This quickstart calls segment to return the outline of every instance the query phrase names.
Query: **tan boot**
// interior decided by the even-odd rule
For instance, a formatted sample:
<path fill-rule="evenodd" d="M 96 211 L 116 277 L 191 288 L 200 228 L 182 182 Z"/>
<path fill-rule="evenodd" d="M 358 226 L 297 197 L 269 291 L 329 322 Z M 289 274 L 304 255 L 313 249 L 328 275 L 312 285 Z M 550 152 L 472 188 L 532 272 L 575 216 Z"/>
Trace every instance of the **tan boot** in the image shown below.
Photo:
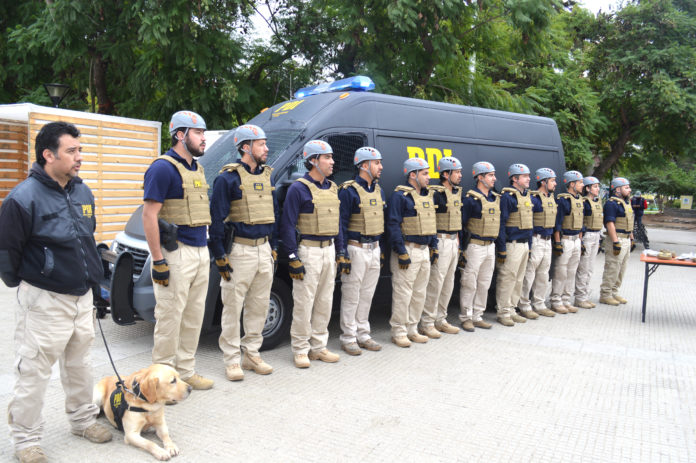
<path fill-rule="evenodd" d="M 599 303 L 613 306 L 617 306 L 621 303 L 613 297 L 612 296 L 608 296 L 606 297 L 600 297 L 599 302 Z"/>
<path fill-rule="evenodd" d="M 491 329 L 493 325 L 483 320 L 479 320 L 477 321 L 473 321 L 473 326 L 477 328 L 487 329 Z"/>
<path fill-rule="evenodd" d="M 514 312 L 511 316 L 512 321 L 516 323 L 526 323 L 526 318 L 523 317 L 515 313 Z"/>
<path fill-rule="evenodd" d="M 417 333 L 413 333 L 408 335 L 407 334 L 408 339 L 412 342 L 417 343 L 427 343 L 429 338 L 426 336 Z"/>
<path fill-rule="evenodd" d="M 110 430 L 106 427 L 98 423 L 94 423 L 83 430 L 71 429 L 71 433 L 78 436 L 82 437 L 88 440 L 93 443 L 103 443 L 108 442 L 112 440 L 112 434 Z"/>
<path fill-rule="evenodd" d="M 548 317 L 555 317 L 555 312 L 552 311 L 547 308 L 542 308 L 544 309 L 539 309 L 535 311 L 537 314 Z"/>
<path fill-rule="evenodd" d="M 341 345 L 341 349 L 351 356 L 357 356 L 362 354 L 362 351 L 357 343 L 358 342 L 353 342 L 349 343 L 344 343 Z"/>
<path fill-rule="evenodd" d="M 226 367 L 225 371 L 227 379 L 231 381 L 240 381 L 244 379 L 244 373 L 240 367 L 240 365 L 235 363 L 227 366 Z"/>
<path fill-rule="evenodd" d="M 302 369 L 309 368 L 310 366 L 311 365 L 307 354 L 295 354 L 294 357 L 294 363 L 296 367 Z"/>
<path fill-rule="evenodd" d="M 577 313 L 579 309 L 576 307 L 570 304 L 565 304 L 564 306 L 567 311 L 571 313 Z"/>
<path fill-rule="evenodd" d="M 459 328 L 454 326 L 450 324 L 445 320 L 441 321 L 443 322 L 437 323 L 436 322 L 435 327 L 438 331 L 443 332 L 449 334 L 455 334 L 459 333 Z"/>
<path fill-rule="evenodd" d="M 442 336 L 440 332 L 433 326 L 427 326 L 429 327 L 418 328 L 418 333 L 432 339 L 438 339 Z"/>
<path fill-rule="evenodd" d="M 475 330 L 474 324 L 471 320 L 467 320 L 463 322 L 462 323 L 462 329 L 465 331 L 470 332 L 474 332 Z"/>
<path fill-rule="evenodd" d="M 198 374 L 194 374 L 189 378 L 183 381 L 188 384 L 195 390 L 207 390 L 212 388 L 214 384 L 214 381 L 209 379 L 205 378 Z"/>
<path fill-rule="evenodd" d="M 515 323 L 508 317 L 497 317 L 496 320 L 501 324 L 504 326 L 511 327 L 515 325 Z"/>
<path fill-rule="evenodd" d="M 320 352 L 310 351 L 308 356 L 310 360 L 318 360 L 322 361 L 326 363 L 335 363 L 339 361 L 340 357 L 339 355 L 331 352 L 327 349 L 323 348 Z"/>
<path fill-rule="evenodd" d="M 591 308 L 595 308 L 596 306 L 596 304 L 590 301 L 586 301 L 593 307 Z"/>
<path fill-rule="evenodd" d="M 379 351 L 382 349 L 382 345 L 378 343 L 371 338 L 369 338 L 364 341 L 358 341 L 358 346 L 365 349 L 369 351 Z"/>
<path fill-rule="evenodd" d="M 552 310 L 557 313 L 560 314 L 567 314 L 568 312 L 568 310 L 563 306 L 559 306 L 557 307 L 553 307 Z"/>
<path fill-rule="evenodd" d="M 20 463 L 47 463 L 48 460 L 42 448 L 38 444 L 30 447 L 20 450 L 15 453 L 16 458 L 18 459 Z"/>
<path fill-rule="evenodd" d="M 621 304 L 626 304 L 628 301 L 624 298 L 621 296 L 617 295 L 613 295 L 613 298 L 619 302 Z"/>
<path fill-rule="evenodd" d="M 581 302 L 576 301 L 575 304 L 576 307 L 587 309 L 592 309 L 594 305 L 587 301 L 579 301 Z"/>
<path fill-rule="evenodd" d="M 267 375 L 273 372 L 273 368 L 268 364 L 259 356 L 251 356 L 245 352 L 243 356 L 241 365 L 242 369 L 248 370 L 252 370 L 256 373 L 260 375 Z"/>
<path fill-rule="evenodd" d="M 539 315 L 535 312 L 533 310 L 530 310 L 526 311 L 521 311 L 520 314 L 521 315 L 526 318 L 534 320 L 539 318 Z"/>
<path fill-rule="evenodd" d="M 411 346 L 411 341 L 405 336 L 395 336 L 397 337 L 392 337 L 391 340 L 394 344 L 398 346 L 398 347 L 407 348 Z"/>

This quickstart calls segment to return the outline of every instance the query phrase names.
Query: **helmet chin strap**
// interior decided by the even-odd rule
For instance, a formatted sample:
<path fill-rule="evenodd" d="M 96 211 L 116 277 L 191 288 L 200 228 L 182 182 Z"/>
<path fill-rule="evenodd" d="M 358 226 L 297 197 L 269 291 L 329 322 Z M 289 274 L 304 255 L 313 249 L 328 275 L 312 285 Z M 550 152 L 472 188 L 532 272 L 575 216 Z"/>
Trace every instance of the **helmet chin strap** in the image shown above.
<path fill-rule="evenodd" d="M 188 149 L 187 145 L 185 141 L 189 130 L 187 127 L 184 133 L 184 137 L 181 139 L 178 140 L 182 143 L 182 144 L 187 154 L 193 158 L 193 156 Z"/>
<path fill-rule="evenodd" d="M 321 170 L 318 165 L 318 158 L 315 158 L 310 161 L 310 162 L 316 169 L 319 174 L 321 175 L 322 179 L 320 183 L 324 184 L 323 183 L 326 178 L 326 177 Z M 315 162 L 311 162 L 315 160 L 317 161 Z"/>
<path fill-rule="evenodd" d="M 362 170 L 366 172 L 370 178 L 370 183 L 373 183 L 374 181 L 374 177 L 371 173 L 371 171 L 369 168 L 365 168 L 364 165 L 367 163 L 363 163 L 360 168 Z M 369 162 L 371 161 L 367 161 L 368 166 L 369 164 Z"/>

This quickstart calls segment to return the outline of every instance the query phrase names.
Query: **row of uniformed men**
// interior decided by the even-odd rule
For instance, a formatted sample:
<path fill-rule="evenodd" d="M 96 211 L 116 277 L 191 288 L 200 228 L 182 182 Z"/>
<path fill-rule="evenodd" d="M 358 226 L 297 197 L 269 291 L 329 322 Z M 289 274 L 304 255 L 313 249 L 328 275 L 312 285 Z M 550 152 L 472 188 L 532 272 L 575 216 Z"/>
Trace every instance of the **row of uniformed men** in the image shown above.
<path fill-rule="evenodd" d="M 144 225 L 153 260 L 152 273 L 157 301 L 153 362 L 173 365 L 194 388 L 212 388 L 212 381 L 194 373 L 194 356 L 200 331 L 207 286 L 208 253 L 205 249 L 205 228 L 209 225 L 209 246 L 221 276 L 222 328 L 220 339 L 228 380 L 243 380 L 245 369 L 268 375 L 273 368 L 259 357 L 280 237 L 288 252 L 294 304 L 290 338 L 296 367 L 309 368 L 311 359 L 334 363 L 340 358 L 326 348 L 336 272 L 341 274 L 341 348 L 351 355 L 359 355 L 362 349 L 377 351 L 382 347 L 370 337 L 369 310 L 384 259 L 380 241 L 387 230 L 390 242 L 393 297 L 391 324 L 392 341 L 402 348 L 460 330 L 445 320 L 457 266 L 462 268 L 460 301 L 462 329 L 491 328 L 482 318 L 496 259 L 500 267 L 497 288 L 498 321 L 508 327 L 526 320 L 515 312 L 517 304 L 526 319 L 578 311 L 570 304 L 581 248 L 586 249 L 577 284 L 576 305 L 589 308 L 587 287 L 603 221 L 616 221 L 616 228 L 608 228 L 619 265 L 606 269 L 601 302 L 626 301 L 617 294 L 628 248 L 621 240 L 631 232 L 630 207 L 625 207 L 625 199 L 611 198 L 615 207 L 604 214 L 597 196 L 599 182 L 590 176 L 584 181 L 587 197 L 580 198 L 584 178 L 574 170 L 563 175 L 568 192 L 554 199 L 555 175 L 551 169 L 539 169 L 536 176 L 538 191 L 529 192 L 530 171 L 524 164 L 512 164 L 508 173 L 511 185 L 499 195 L 493 191 L 496 169 L 488 162 L 477 162 L 472 168 L 477 187 L 461 195 L 462 164 L 453 157 L 442 158 L 437 166 L 442 184 L 429 187 L 429 164 L 417 157 L 404 162 L 405 183 L 394 190 L 388 206 L 378 182 L 383 168 L 379 151 L 368 146 L 356 150 L 354 161 L 360 174 L 339 187 L 327 178 L 333 173 L 333 153 L 330 144 L 316 139 L 305 144 L 302 155 L 308 173 L 289 186 L 281 217 L 267 160 L 266 136 L 261 128 L 250 124 L 239 127 L 233 137 L 241 159 L 223 167 L 215 181 L 209 207 L 204 172 L 193 157 L 203 155 L 205 123 L 198 114 L 179 111 L 170 122 L 173 148 L 152 165 L 145 176 Z M 178 250 L 171 251 L 161 248 L 157 217 L 178 225 Z M 554 271 L 551 312 L 544 306 L 552 241 L 558 259 Z M 225 252 L 225 222 L 234 228 L 231 252 Z M 616 191 L 629 187 L 626 179 L 614 179 Z M 471 238 L 463 250 L 463 227 Z M 245 337 L 239 339 L 242 308 Z"/>

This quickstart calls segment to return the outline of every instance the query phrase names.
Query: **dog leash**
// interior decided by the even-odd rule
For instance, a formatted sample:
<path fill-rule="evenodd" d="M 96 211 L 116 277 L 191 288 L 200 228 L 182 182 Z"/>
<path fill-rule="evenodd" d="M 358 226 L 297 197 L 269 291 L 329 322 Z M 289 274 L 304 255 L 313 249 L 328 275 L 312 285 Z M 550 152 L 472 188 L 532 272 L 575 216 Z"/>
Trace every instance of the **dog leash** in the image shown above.
<path fill-rule="evenodd" d="M 113 369 L 118 379 L 117 384 L 116 382 L 117 387 L 120 387 L 127 392 L 137 397 L 140 394 L 137 394 L 128 388 L 126 387 L 125 383 L 120 376 L 116 368 L 109 349 L 103 330 L 101 323 L 99 318 L 97 317 L 98 322 L 100 330 L 107 353 Z"/>

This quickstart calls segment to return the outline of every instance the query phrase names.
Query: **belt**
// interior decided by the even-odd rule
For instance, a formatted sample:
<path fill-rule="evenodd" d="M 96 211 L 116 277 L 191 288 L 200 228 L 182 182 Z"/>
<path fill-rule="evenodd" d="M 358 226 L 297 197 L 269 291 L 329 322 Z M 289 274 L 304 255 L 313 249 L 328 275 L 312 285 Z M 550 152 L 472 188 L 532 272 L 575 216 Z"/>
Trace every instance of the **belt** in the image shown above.
<path fill-rule="evenodd" d="M 301 239 L 300 244 L 305 246 L 322 248 L 327 247 L 333 244 L 333 239 L 323 240 L 317 240 Z"/>
<path fill-rule="evenodd" d="M 437 233 L 437 238 L 450 239 L 456 239 L 458 236 L 458 234 L 456 233 Z"/>
<path fill-rule="evenodd" d="M 547 241 L 551 239 L 551 235 L 546 235 L 546 236 L 539 234 L 534 234 L 534 237 L 536 237 L 543 240 L 547 240 Z"/>
<path fill-rule="evenodd" d="M 255 239 L 247 238 L 239 236 L 235 236 L 233 241 L 236 243 L 252 246 L 258 246 L 264 244 L 269 241 L 268 237 L 266 236 L 259 238 Z"/>
<path fill-rule="evenodd" d="M 586 232 L 601 232 L 602 229 L 601 228 L 599 229 L 586 229 Z"/>
<path fill-rule="evenodd" d="M 348 240 L 348 245 L 350 245 L 358 247 L 365 249 L 369 249 L 371 250 L 375 249 L 379 247 L 379 241 L 367 242 L 362 243 L 355 240 Z"/>
<path fill-rule="evenodd" d="M 426 244 L 420 244 L 408 241 L 405 241 L 405 245 L 412 248 L 425 249 L 427 249 L 428 245 Z"/>
<path fill-rule="evenodd" d="M 490 241 L 486 240 L 482 240 L 474 238 L 471 238 L 469 242 L 469 244 L 474 244 L 484 246 L 486 246 L 493 243 L 493 240 Z"/>
<path fill-rule="evenodd" d="M 529 242 L 529 240 L 527 239 L 519 239 L 515 240 L 506 240 L 506 242 L 510 243 L 514 242 L 515 243 L 525 244 Z"/>
<path fill-rule="evenodd" d="M 630 238 L 630 234 L 628 233 L 616 233 L 618 239 L 619 238 L 623 238 L 628 239 Z"/>
<path fill-rule="evenodd" d="M 577 240 L 579 239 L 579 235 L 564 235 L 563 234 L 562 239 L 569 240 Z"/>

